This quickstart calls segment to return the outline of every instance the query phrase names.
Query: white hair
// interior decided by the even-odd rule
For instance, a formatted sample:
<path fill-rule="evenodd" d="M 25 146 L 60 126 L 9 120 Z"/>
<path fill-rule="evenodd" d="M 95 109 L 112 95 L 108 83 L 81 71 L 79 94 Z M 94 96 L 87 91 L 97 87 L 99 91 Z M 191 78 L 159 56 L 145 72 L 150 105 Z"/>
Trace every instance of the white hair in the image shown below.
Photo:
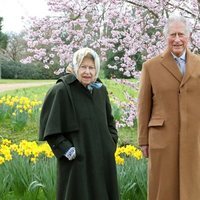
<path fill-rule="evenodd" d="M 184 24 L 185 26 L 185 33 L 188 37 L 190 35 L 191 31 L 191 27 L 189 22 L 188 19 L 180 15 L 173 15 L 169 17 L 167 22 L 164 28 L 163 33 L 165 37 L 167 37 L 169 33 L 170 25 L 175 22 L 180 22 Z"/>
<path fill-rule="evenodd" d="M 76 51 L 73 56 L 73 63 L 72 61 L 73 65 L 72 66 L 75 74 L 77 77 L 77 73 L 78 69 L 80 66 L 85 56 L 86 57 L 88 54 L 91 55 L 94 60 L 96 71 L 95 79 L 97 79 L 98 75 L 99 75 L 100 67 L 100 59 L 98 55 L 93 49 L 86 47 L 87 48 L 82 48 Z"/>

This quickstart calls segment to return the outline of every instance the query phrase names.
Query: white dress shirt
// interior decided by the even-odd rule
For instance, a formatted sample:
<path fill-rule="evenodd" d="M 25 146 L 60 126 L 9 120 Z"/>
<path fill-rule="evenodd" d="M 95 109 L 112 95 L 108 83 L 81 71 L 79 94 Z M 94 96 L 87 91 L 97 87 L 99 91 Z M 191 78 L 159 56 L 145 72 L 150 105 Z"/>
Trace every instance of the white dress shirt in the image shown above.
<path fill-rule="evenodd" d="M 184 53 L 179 57 L 178 57 L 171 52 L 171 53 L 176 61 L 178 67 L 182 75 L 186 74 L 185 73 L 186 67 L 185 68 L 186 64 L 186 51 L 184 51 Z"/>

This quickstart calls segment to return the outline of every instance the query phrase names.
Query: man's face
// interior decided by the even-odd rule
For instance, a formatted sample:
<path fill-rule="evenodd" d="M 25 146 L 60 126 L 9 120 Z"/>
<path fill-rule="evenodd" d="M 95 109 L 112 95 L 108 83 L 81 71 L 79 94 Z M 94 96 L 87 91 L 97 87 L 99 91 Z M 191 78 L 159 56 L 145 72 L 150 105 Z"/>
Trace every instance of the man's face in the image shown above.
<path fill-rule="evenodd" d="M 168 47 L 168 48 L 170 51 L 171 52 L 178 57 L 180 57 L 182 55 L 186 48 L 188 44 L 189 40 L 189 35 L 186 34 L 186 28 L 184 23 L 180 22 L 174 22 L 169 25 L 169 31 L 167 39 Z"/>

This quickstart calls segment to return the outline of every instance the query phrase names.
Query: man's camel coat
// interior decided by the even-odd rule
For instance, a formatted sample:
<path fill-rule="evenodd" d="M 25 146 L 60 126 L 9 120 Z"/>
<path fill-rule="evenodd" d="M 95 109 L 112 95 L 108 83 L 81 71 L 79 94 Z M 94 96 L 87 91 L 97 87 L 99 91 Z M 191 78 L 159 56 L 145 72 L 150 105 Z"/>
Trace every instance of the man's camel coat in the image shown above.
<path fill-rule="evenodd" d="M 139 145 L 149 145 L 149 161 L 148 170 L 149 174 L 148 187 L 148 200 L 196 200 L 200 199 L 200 57 L 187 50 L 186 55 L 186 74 L 182 76 L 173 57 L 169 51 L 167 51 L 160 55 L 144 63 L 142 71 L 141 81 L 138 106 L 139 140 Z"/>

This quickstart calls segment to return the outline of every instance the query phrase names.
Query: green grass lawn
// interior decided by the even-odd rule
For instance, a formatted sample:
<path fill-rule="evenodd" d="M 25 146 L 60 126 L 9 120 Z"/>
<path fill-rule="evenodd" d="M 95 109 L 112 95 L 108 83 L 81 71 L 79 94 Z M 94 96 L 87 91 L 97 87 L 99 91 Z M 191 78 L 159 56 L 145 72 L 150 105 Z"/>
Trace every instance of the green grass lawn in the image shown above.
<path fill-rule="evenodd" d="M 46 93 L 53 84 L 54 83 L 42 86 L 38 86 L 27 88 L 22 88 L 14 90 L 11 90 L 3 92 L 0 93 L 0 97 L 7 95 L 16 96 L 21 96 L 19 97 L 24 96 L 29 97 L 31 99 L 43 100 L 45 96 Z"/>
<path fill-rule="evenodd" d="M 13 130 L 10 127 L 9 123 L 4 122 L 0 122 L 0 137 L 2 137 L 10 139 L 13 141 L 17 142 L 23 139 L 30 140 L 38 140 L 38 121 L 34 121 L 36 122 L 31 122 L 27 124 L 27 125 L 24 129 L 19 131 Z M 23 96 L 27 97 L 33 100 L 35 99 L 43 101 L 44 98 L 46 93 L 49 89 L 55 82 L 55 80 L 51 80 L 52 84 L 47 85 L 28 88 L 19 89 L 11 91 L 8 91 L 0 93 L 0 98 L 7 95 L 16 96 L 22 97 Z M 126 101 L 128 100 L 124 97 L 126 92 L 130 95 L 136 98 L 137 94 L 138 93 L 129 87 L 115 82 L 116 81 L 103 79 L 102 81 L 106 86 L 110 95 L 112 95 L 116 97 L 121 101 Z M 119 131 L 119 145 L 128 144 L 132 144 L 136 145 L 136 126 L 134 127 L 129 128 L 131 127 L 120 128 Z M 40 80 L 32 80 L 34 81 L 28 80 L 0 80 L 0 83 L 4 82 L 5 83 L 19 83 L 20 81 L 35 82 L 39 81 L 40 83 Z M 42 81 L 46 81 L 48 80 L 44 80 Z"/>
<path fill-rule="evenodd" d="M 117 84 L 114 80 L 104 79 L 102 81 L 106 86 L 108 90 L 108 92 L 119 98 L 120 101 L 126 101 L 125 94 L 126 92 L 133 97 L 137 97 L 137 92 L 128 86 L 118 83 Z"/>

